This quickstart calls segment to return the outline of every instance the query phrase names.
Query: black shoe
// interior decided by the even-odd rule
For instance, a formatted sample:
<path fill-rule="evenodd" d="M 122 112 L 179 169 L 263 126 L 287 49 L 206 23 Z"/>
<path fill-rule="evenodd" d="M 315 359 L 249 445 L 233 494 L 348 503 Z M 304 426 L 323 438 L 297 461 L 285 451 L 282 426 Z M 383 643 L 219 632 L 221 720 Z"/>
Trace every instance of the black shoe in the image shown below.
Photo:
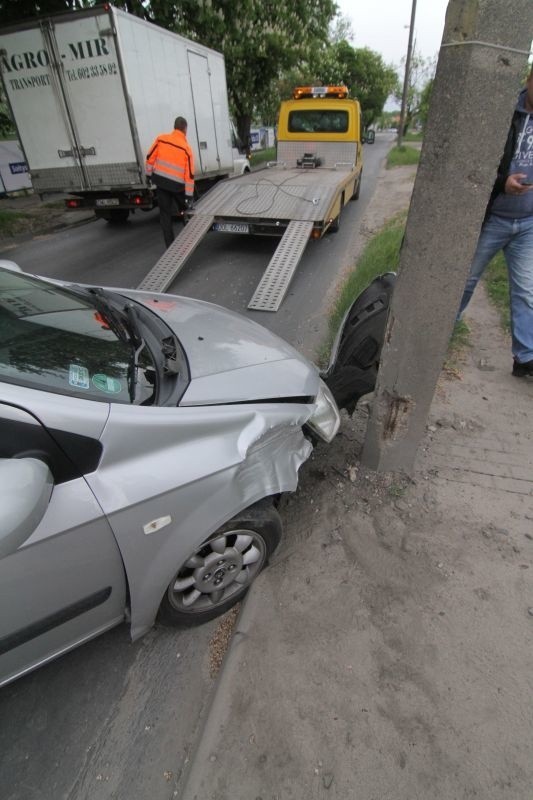
<path fill-rule="evenodd" d="M 515 359 L 513 363 L 512 375 L 518 377 L 533 377 L 533 359 L 527 362 L 521 363 Z"/>

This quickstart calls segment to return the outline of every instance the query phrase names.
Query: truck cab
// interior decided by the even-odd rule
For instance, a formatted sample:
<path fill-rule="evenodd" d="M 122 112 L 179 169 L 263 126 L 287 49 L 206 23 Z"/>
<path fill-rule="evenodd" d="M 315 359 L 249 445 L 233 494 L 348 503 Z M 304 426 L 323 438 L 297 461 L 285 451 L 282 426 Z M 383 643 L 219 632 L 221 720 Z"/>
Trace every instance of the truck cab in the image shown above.
<path fill-rule="evenodd" d="M 286 164 L 287 168 L 300 167 L 322 167 L 333 169 L 341 166 L 356 169 L 362 162 L 362 144 L 363 136 L 360 105 L 358 101 L 348 97 L 348 89 L 344 86 L 299 86 L 293 90 L 293 99 L 281 102 L 278 126 L 277 160 Z"/>

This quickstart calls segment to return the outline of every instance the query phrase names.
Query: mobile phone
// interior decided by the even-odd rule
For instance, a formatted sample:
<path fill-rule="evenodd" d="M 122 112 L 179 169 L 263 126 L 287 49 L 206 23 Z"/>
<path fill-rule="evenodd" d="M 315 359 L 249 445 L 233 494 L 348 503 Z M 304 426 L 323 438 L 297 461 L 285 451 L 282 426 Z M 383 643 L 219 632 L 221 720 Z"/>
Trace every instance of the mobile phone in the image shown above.
<path fill-rule="evenodd" d="M 533 186 L 533 181 L 522 181 L 520 182 L 522 186 Z"/>

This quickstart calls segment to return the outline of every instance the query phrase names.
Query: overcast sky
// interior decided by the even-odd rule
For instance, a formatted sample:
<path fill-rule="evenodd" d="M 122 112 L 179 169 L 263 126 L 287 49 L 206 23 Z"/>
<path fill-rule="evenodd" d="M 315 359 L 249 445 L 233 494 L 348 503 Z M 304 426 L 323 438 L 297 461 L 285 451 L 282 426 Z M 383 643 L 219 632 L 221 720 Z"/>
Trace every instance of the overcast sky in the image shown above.
<path fill-rule="evenodd" d="M 381 54 L 385 62 L 398 67 L 407 50 L 412 0 L 368 0 L 364 3 L 351 0 L 336 0 L 342 15 L 350 18 L 355 37 L 352 43 L 354 47 L 367 47 Z M 417 0 L 415 24 L 416 51 L 424 57 L 432 57 L 437 55 L 441 43 L 448 0 Z"/>

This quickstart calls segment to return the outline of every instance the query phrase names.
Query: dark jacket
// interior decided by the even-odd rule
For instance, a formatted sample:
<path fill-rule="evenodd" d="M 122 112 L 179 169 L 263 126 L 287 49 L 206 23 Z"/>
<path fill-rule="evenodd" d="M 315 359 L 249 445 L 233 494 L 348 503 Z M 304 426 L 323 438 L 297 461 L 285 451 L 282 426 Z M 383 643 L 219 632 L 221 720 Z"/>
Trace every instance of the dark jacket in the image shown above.
<path fill-rule="evenodd" d="M 503 155 L 497 171 L 497 175 L 486 210 L 485 220 L 490 213 L 494 201 L 499 194 L 504 193 L 506 181 L 509 175 L 510 167 L 517 144 L 518 138 L 523 121 L 524 110 L 520 107 L 524 104 L 522 95 L 525 95 L 525 89 L 520 93 L 518 105 L 515 108 L 508 133 Z"/>

